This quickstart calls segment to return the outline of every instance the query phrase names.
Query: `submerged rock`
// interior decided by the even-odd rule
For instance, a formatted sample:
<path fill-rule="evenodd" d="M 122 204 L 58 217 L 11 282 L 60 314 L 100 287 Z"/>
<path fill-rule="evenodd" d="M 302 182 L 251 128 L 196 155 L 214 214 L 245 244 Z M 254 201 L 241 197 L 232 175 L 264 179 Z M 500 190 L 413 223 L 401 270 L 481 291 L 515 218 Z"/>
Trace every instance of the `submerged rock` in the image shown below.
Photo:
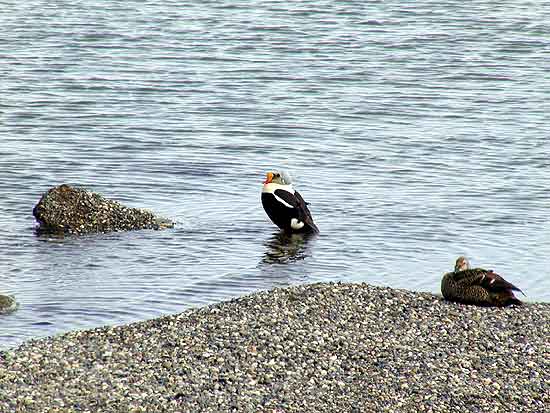
<path fill-rule="evenodd" d="M 0 314 L 2 314 L 10 312 L 15 310 L 17 306 L 16 300 L 13 296 L 9 296 L 0 294 Z"/>
<path fill-rule="evenodd" d="M 157 217 L 151 212 L 146 210 L 126 207 L 115 201 L 109 200 L 98 194 L 79 188 L 75 188 L 64 184 L 47 190 L 33 210 L 33 214 L 40 225 L 40 232 L 81 234 L 101 232 L 122 231 L 142 229 L 160 229 L 174 226 L 171 221 Z"/>

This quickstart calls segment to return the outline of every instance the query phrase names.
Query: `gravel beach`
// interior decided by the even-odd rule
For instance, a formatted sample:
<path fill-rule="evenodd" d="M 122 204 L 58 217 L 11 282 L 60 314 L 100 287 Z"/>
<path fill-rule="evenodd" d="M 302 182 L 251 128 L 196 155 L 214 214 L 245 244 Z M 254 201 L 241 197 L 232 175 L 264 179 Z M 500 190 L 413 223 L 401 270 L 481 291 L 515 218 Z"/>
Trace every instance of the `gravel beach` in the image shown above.
<path fill-rule="evenodd" d="M 387 412 L 550 412 L 550 304 L 527 304 L 521 307 L 484 308 L 446 302 L 432 294 L 376 287 L 365 284 L 327 284 L 323 283 L 271 290 L 174 315 L 128 325 L 73 332 L 52 338 L 32 340 L 17 348 L 0 354 L 0 412 Z"/>

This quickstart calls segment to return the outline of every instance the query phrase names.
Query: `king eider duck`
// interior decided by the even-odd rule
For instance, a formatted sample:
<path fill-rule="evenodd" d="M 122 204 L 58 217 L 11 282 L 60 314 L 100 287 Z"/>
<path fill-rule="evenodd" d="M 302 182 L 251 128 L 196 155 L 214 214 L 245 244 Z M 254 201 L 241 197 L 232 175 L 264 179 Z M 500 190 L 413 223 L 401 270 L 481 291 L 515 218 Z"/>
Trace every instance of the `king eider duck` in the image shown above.
<path fill-rule="evenodd" d="M 319 231 L 313 220 L 306 203 L 298 192 L 293 187 L 290 175 L 286 172 L 268 172 L 262 190 L 261 200 L 265 211 L 274 224 L 286 232 L 291 233 L 318 233 Z"/>
<path fill-rule="evenodd" d="M 515 297 L 513 291 L 519 291 L 523 294 L 521 290 L 503 278 L 492 270 L 487 270 L 480 268 L 471 268 L 466 257 L 462 256 L 456 260 L 455 268 L 453 272 L 446 273 L 443 277 L 441 284 L 441 291 L 444 298 L 450 301 L 486 306 L 495 306 L 522 305 L 521 301 Z"/>

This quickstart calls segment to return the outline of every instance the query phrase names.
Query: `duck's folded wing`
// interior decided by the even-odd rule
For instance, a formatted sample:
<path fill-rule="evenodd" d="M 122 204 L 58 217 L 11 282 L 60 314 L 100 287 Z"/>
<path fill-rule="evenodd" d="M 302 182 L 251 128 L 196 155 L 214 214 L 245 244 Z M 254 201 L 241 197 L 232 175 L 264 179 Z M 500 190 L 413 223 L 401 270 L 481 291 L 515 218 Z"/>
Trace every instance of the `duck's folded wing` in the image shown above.
<path fill-rule="evenodd" d="M 486 270 L 475 268 L 477 269 L 468 269 L 460 271 L 455 271 L 452 275 L 453 280 L 457 283 L 469 286 L 476 285 L 481 285 L 485 276 L 487 272 Z"/>
<path fill-rule="evenodd" d="M 280 189 L 274 190 L 274 195 L 279 198 L 285 203 L 289 206 L 293 207 L 296 215 L 296 217 L 299 221 L 303 222 L 315 231 L 319 231 L 317 227 L 314 222 L 306 203 L 298 191 L 295 191 L 294 194 L 287 191 Z"/>
<path fill-rule="evenodd" d="M 471 286 L 478 285 L 492 292 L 501 292 L 513 290 L 519 291 L 523 293 L 520 289 L 504 279 L 492 270 L 487 270 L 480 268 L 475 268 L 473 269 L 469 269 L 462 271 L 458 271 L 453 274 L 454 281 L 460 284 Z"/>
<path fill-rule="evenodd" d="M 297 208 L 299 207 L 299 203 L 295 195 L 290 192 L 283 189 L 277 189 L 274 191 L 274 195 L 285 203 L 287 207 Z"/>
<path fill-rule="evenodd" d="M 498 274 L 491 270 L 486 272 L 485 276 L 481 282 L 481 285 L 490 291 L 497 292 L 507 291 L 512 290 L 519 291 L 523 293 L 520 289 L 511 283 L 507 281 Z"/>
<path fill-rule="evenodd" d="M 302 197 L 298 191 L 295 191 L 295 197 L 299 205 L 298 209 L 299 211 L 299 219 L 312 228 L 316 231 L 318 231 L 318 229 L 314 222 L 311 214 L 307 206 L 307 204 Z"/>

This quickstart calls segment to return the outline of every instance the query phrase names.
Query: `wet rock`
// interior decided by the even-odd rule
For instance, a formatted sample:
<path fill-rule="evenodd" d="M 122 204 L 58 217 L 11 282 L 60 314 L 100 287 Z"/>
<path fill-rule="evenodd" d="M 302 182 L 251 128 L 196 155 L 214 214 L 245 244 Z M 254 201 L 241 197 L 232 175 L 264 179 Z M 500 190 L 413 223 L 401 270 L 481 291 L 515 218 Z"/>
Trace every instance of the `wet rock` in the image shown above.
<path fill-rule="evenodd" d="M 117 202 L 105 198 L 101 195 L 82 189 L 63 184 L 47 191 L 33 209 L 33 214 L 40 225 L 39 232 L 81 234 L 103 232 L 135 230 L 140 229 L 159 229 L 172 227 L 173 223 L 168 220 L 157 217 L 151 212 L 146 210 L 127 207 Z"/>
<path fill-rule="evenodd" d="M 14 311 L 17 307 L 16 299 L 12 296 L 4 295 L 0 294 L 0 314 L 3 314 Z"/>

